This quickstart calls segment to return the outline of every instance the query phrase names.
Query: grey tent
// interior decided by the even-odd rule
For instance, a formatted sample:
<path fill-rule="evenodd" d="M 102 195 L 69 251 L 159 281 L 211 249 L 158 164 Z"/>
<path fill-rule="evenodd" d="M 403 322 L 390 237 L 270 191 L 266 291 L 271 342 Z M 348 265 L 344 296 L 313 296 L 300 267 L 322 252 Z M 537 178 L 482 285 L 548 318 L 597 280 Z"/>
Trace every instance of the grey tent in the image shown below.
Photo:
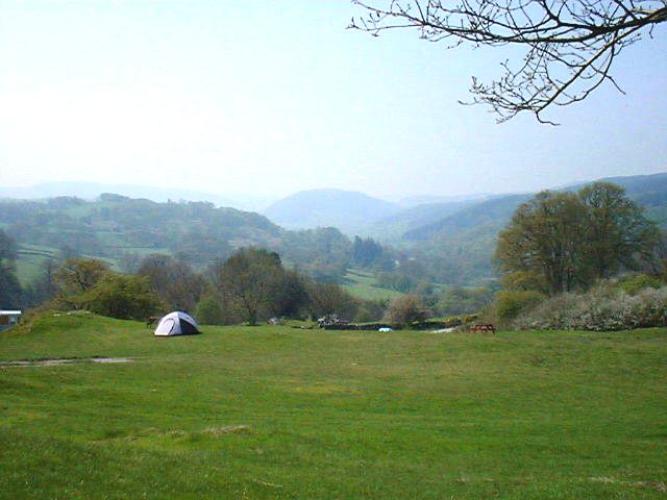
<path fill-rule="evenodd" d="M 200 333 L 197 323 L 191 316 L 186 313 L 179 311 L 175 311 L 164 316 L 159 322 L 154 334 L 156 336 L 169 336 L 195 334 Z"/>

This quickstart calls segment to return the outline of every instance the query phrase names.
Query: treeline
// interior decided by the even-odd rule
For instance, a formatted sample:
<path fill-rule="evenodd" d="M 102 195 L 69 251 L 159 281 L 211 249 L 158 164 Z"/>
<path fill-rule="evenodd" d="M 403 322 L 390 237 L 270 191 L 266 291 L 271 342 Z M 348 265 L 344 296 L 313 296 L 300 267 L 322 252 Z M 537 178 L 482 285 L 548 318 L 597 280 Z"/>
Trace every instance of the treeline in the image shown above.
<path fill-rule="evenodd" d="M 346 320 L 371 321 L 382 319 L 386 303 L 364 301 L 353 297 L 337 284 L 318 282 L 307 274 L 295 269 L 286 268 L 277 252 L 251 247 L 239 249 L 228 258 L 218 260 L 199 272 L 187 262 L 166 254 L 151 254 L 142 259 L 133 274 L 114 272 L 108 264 L 100 260 L 74 257 L 66 259 L 58 265 L 49 260 L 39 279 L 32 285 L 22 290 L 15 276 L 13 266 L 13 242 L 0 229 L 0 241 L 4 250 L 0 278 L 3 284 L 0 307 L 9 308 L 44 305 L 65 310 L 85 309 L 99 314 L 126 319 L 144 320 L 149 316 L 173 310 L 188 311 L 204 324 L 256 324 L 274 317 L 282 318 L 315 319 L 325 316 L 335 316 Z"/>

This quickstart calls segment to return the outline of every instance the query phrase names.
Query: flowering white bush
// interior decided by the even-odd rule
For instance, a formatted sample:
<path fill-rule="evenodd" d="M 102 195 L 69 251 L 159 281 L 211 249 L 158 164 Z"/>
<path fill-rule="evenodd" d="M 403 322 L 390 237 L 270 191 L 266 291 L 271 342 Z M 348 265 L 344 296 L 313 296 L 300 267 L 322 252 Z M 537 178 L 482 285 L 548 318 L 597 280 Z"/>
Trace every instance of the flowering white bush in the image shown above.
<path fill-rule="evenodd" d="M 519 316 L 515 321 L 514 326 L 521 329 L 575 329 L 601 331 L 619 330 L 643 327 L 667 326 L 667 286 L 658 289 L 647 288 L 634 295 L 630 295 L 620 290 L 604 284 L 582 294 L 567 293 L 551 298 L 527 313 Z"/>

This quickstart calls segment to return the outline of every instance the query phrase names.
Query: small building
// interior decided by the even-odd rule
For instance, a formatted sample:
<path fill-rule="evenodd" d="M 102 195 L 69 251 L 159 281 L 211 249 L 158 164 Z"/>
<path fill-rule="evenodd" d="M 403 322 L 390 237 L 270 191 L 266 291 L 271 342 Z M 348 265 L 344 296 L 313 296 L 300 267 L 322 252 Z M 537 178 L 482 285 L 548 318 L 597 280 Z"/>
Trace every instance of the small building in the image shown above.
<path fill-rule="evenodd" d="M 0 332 L 5 330 L 18 323 L 23 312 L 19 310 L 0 310 Z"/>

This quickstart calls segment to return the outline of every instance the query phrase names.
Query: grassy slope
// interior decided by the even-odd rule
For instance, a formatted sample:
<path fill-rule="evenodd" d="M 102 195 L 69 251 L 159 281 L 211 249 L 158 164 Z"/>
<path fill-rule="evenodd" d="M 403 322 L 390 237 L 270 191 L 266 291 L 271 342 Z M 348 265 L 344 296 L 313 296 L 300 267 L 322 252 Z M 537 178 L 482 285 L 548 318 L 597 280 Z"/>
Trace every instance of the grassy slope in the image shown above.
<path fill-rule="evenodd" d="M 398 332 L 390 334 L 301 331 L 283 327 L 207 328 L 202 336 L 156 340 L 142 324 L 93 317 L 51 316 L 29 330 L 0 333 L 0 360 L 65 356 L 132 356 L 136 362 L 123 365 L 82 364 L 53 367 L 0 369 L 0 497 L 211 497 L 226 498 L 327 497 L 424 498 L 500 496 L 522 498 L 658 497 L 665 480 L 667 390 L 665 384 L 666 333 L 658 329 L 614 334 L 500 332 L 497 337 Z M 224 433 L 229 425 L 246 425 L 250 428 Z"/>
<path fill-rule="evenodd" d="M 403 294 L 398 291 L 376 286 L 376 279 L 373 273 L 357 270 L 350 270 L 344 276 L 342 286 L 353 296 L 366 300 L 382 300 L 386 299 L 390 300 Z"/>

